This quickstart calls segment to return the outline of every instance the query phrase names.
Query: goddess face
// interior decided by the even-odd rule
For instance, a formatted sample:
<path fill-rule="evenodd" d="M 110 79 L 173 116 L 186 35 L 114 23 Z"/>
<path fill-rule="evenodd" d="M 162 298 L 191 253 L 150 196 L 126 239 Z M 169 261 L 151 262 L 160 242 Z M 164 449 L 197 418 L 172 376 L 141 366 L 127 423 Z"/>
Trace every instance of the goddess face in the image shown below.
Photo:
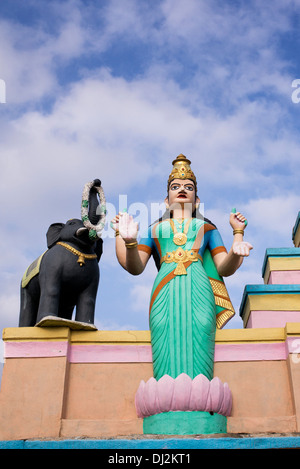
<path fill-rule="evenodd" d="M 171 209 L 177 206 L 181 206 L 184 204 L 190 204 L 192 208 L 192 211 L 194 211 L 196 204 L 200 202 L 195 192 L 195 187 L 194 182 L 189 179 L 181 180 L 183 179 L 174 179 L 169 186 L 168 196 L 165 200 L 165 202 L 169 207 Z"/>

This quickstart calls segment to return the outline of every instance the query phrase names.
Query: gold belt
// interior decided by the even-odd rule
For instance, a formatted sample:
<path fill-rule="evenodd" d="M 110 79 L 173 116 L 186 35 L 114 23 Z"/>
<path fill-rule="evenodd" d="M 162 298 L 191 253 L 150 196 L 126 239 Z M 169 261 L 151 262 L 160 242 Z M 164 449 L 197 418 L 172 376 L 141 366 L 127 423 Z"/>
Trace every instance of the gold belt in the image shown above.
<path fill-rule="evenodd" d="M 169 252 L 164 256 L 163 256 L 160 261 L 161 265 L 164 262 L 169 263 L 174 262 L 178 264 L 174 272 L 175 275 L 185 275 L 187 274 L 186 269 L 184 265 L 184 263 L 188 261 L 191 262 L 196 262 L 200 259 L 202 262 L 202 258 L 196 251 L 192 250 L 185 250 L 180 247 L 176 250 L 171 252 Z"/>

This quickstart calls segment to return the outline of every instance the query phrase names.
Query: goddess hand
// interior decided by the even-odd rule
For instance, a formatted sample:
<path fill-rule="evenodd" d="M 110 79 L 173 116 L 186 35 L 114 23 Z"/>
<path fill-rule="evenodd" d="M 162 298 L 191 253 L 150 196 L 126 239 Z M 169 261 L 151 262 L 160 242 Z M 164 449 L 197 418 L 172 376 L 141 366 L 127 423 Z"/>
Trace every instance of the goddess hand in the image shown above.
<path fill-rule="evenodd" d="M 122 213 L 120 214 L 119 215 L 119 231 L 120 235 L 124 240 L 127 243 L 136 241 L 139 227 L 137 222 L 134 222 L 134 220 L 132 216 L 127 213 Z"/>
<path fill-rule="evenodd" d="M 115 231 L 118 231 L 119 229 L 119 215 L 121 214 L 117 214 L 111 221 L 110 224 L 111 228 Z"/>
<path fill-rule="evenodd" d="M 233 243 L 232 248 L 233 253 L 239 256 L 244 257 L 248 257 L 250 253 L 250 249 L 251 251 L 253 248 L 253 246 L 249 243 L 244 241 L 238 242 L 238 241 Z"/>
<path fill-rule="evenodd" d="M 232 228 L 235 229 L 240 229 L 244 230 L 247 225 L 247 222 L 246 217 L 243 216 L 240 212 L 236 212 L 234 208 L 232 212 L 231 212 L 229 221 Z"/>

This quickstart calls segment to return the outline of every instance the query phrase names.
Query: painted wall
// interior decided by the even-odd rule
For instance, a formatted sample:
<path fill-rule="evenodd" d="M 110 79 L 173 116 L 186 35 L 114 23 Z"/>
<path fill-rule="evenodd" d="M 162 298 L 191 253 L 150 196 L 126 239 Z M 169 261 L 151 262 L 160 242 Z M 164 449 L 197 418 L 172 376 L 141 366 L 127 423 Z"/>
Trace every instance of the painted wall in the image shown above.
<path fill-rule="evenodd" d="M 152 375 L 152 358 L 149 331 L 72 331 L 67 327 L 47 328 L 8 328 L 3 331 L 5 365 L 3 369 L 0 398 L 0 440 L 18 440 L 34 438 L 87 438 L 116 437 L 142 434 L 142 419 L 137 418 L 135 407 L 135 394 L 141 380 L 147 381 Z M 214 373 L 223 383 L 227 382 L 233 397 L 232 415 L 228 419 L 227 433 L 287 433 L 300 432 L 300 248 L 300 227 L 299 214 L 292 233 L 295 248 L 281 249 L 267 249 L 262 270 L 263 283 L 259 285 L 246 285 L 240 309 L 245 329 L 217 330 Z"/>
<path fill-rule="evenodd" d="M 121 331 L 73 332 L 66 328 L 9 328 L 4 330 L 5 352 L 6 360 L 4 368 L 0 398 L 0 440 L 29 438 L 84 437 L 96 438 L 142 434 L 142 419 L 137 419 L 134 401 L 135 393 L 141 380 L 148 380 L 152 375 L 150 336 L 148 331 Z M 300 323 L 287 324 L 285 328 L 225 330 L 218 331 L 216 339 L 215 362 L 215 376 L 228 383 L 233 395 L 232 416 L 228 418 L 228 433 L 297 432 L 300 427 L 300 359 L 298 355 L 300 348 Z"/>

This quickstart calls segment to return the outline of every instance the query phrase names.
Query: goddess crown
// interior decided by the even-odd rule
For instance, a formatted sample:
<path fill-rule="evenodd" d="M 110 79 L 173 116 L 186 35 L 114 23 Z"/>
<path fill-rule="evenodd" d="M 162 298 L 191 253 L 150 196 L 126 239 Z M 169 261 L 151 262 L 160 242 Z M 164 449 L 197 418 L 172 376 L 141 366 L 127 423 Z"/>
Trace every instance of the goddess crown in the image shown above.
<path fill-rule="evenodd" d="M 173 164 L 173 168 L 169 176 L 168 183 L 168 187 L 169 189 L 170 182 L 174 179 L 189 179 L 193 181 L 195 185 L 195 191 L 197 194 L 197 183 L 196 178 L 193 172 L 190 167 L 191 161 L 188 159 L 182 154 L 181 154 L 177 156 L 177 158 L 171 163 Z"/>

